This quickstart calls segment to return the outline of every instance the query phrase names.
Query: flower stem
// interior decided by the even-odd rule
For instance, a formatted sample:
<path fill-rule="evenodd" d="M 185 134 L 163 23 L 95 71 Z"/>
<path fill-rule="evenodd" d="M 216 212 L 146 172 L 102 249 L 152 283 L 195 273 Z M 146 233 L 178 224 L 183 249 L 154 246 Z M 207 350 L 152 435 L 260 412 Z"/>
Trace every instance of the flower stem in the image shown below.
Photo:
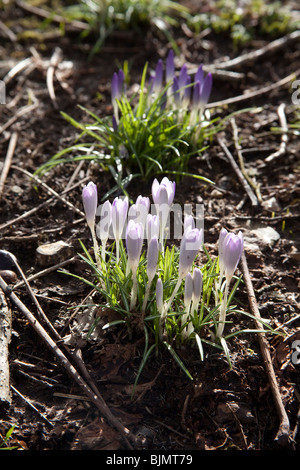
<path fill-rule="evenodd" d="M 217 337 L 221 338 L 224 328 L 225 325 L 224 325 L 226 317 L 226 311 L 228 295 L 229 289 L 230 279 L 226 279 L 226 281 L 224 293 L 221 304 L 219 320 L 219 322 L 217 330 Z"/>

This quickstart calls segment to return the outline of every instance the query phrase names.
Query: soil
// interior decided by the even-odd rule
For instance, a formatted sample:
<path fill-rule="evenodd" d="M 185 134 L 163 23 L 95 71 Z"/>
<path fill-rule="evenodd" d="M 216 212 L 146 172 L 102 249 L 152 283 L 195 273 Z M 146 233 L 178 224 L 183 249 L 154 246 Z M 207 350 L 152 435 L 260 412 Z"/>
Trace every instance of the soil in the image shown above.
<path fill-rule="evenodd" d="M 212 256 L 216 254 L 216 243 L 221 226 L 234 231 L 242 230 L 246 239 L 245 252 L 259 310 L 263 319 L 284 335 L 267 336 L 281 398 L 290 421 L 290 438 L 285 448 L 300 451 L 299 417 L 300 395 L 299 365 L 293 358 L 292 339 L 299 338 L 300 321 L 299 312 L 300 207 L 299 164 L 299 136 L 289 131 L 285 151 L 269 162 L 267 157 L 279 150 L 283 134 L 271 130 L 281 126 L 277 109 L 283 103 L 288 125 L 296 120 L 295 107 L 291 100 L 291 81 L 252 98 L 248 92 L 271 85 L 296 71 L 300 52 L 299 39 L 232 69 L 244 75 L 236 79 L 215 75 L 210 103 L 244 95 L 244 99 L 210 109 L 213 116 L 225 116 L 232 112 L 243 111 L 234 116 L 246 171 L 260 187 L 261 203 L 254 207 L 218 140 L 222 139 L 238 163 L 231 121 L 209 144 L 208 149 L 190 160 L 190 172 L 200 174 L 214 181 L 215 187 L 187 176 L 177 183 L 177 203 L 203 203 L 205 210 L 205 243 Z M 159 57 L 165 58 L 170 46 L 166 38 L 150 28 L 145 37 L 128 33 L 111 36 L 99 53 L 88 61 L 91 42 L 80 42 L 76 34 L 50 34 L 37 42 L 36 38 L 13 42 L 2 34 L 0 41 L 2 79 L 21 60 L 35 56 L 34 66 L 22 70 L 6 84 L 6 105 L 1 105 L 1 163 L 5 159 L 12 133 L 18 133 L 12 161 L 1 195 L 0 234 L 1 249 L 13 253 L 27 278 L 43 269 L 37 262 L 36 249 L 41 244 L 62 240 L 71 245 L 74 253 L 80 252 L 79 239 L 89 242 L 89 233 L 84 220 L 73 208 L 81 209 L 81 190 L 87 177 L 93 179 L 104 194 L 113 184 L 110 173 L 87 161 L 76 174 L 78 162 L 56 166 L 40 179 L 57 194 L 62 194 L 71 179 L 74 187 L 65 197 L 73 206 L 68 206 L 21 170 L 32 173 L 56 153 L 74 143 L 78 133 L 61 115 L 62 110 L 80 121 L 88 118 L 77 105 L 84 106 L 101 116 L 111 113 L 110 84 L 112 74 L 125 59 L 129 61 L 132 84 L 139 83 L 145 62 L 153 69 Z M 170 451 L 215 450 L 282 450 L 276 439 L 279 426 L 279 416 L 256 333 L 239 335 L 230 341 L 231 370 L 223 353 L 208 347 L 202 362 L 196 349 L 181 349 L 177 352 L 194 378 L 190 381 L 166 350 L 151 356 L 142 373 L 133 398 L 132 389 L 144 350 L 144 335 L 138 328 L 130 338 L 126 329 L 119 326 L 106 330 L 98 329 L 94 338 L 78 343 L 84 364 L 110 410 L 139 440 L 139 448 Z M 69 374 L 14 303 L 8 300 L 12 313 L 12 338 L 9 348 L 11 403 L 0 403 L 0 432 L 3 437 L 11 426 L 16 426 L 9 444 L 23 450 L 116 450 L 127 448 L 124 440 Z M 29 282 L 48 319 L 62 337 L 69 339 L 77 326 L 70 318 L 75 307 L 82 304 L 91 291 L 79 281 L 53 270 Z M 235 49 L 228 37 L 209 32 L 203 37 L 181 28 L 173 33 L 180 52 L 179 61 L 195 68 L 201 63 L 208 65 L 237 57 L 270 43 L 270 37 L 257 37 L 244 49 Z M 49 62 L 56 47 L 62 51 L 60 80 L 54 79 L 56 106 L 50 96 L 46 81 Z M 16 269 L 18 279 L 13 291 L 38 319 L 37 308 Z M 152 181 L 140 181 L 127 187 L 133 200 L 140 194 L 150 195 Z M 249 312 L 249 300 L 245 286 L 241 283 L 235 298 L 239 306 Z M 254 328 L 252 319 L 241 316 L 234 320 L 233 328 Z M 65 267 L 75 273 L 88 272 L 87 267 L 79 259 Z M 9 12 L 14 18 L 31 17 L 16 3 Z M 271 238 L 255 237 L 253 231 L 258 228 L 273 230 Z M 51 198 L 50 202 L 31 214 L 26 213 Z M 115 318 L 113 312 L 105 312 L 103 322 Z M 11 30 L 18 32 L 16 23 Z"/>

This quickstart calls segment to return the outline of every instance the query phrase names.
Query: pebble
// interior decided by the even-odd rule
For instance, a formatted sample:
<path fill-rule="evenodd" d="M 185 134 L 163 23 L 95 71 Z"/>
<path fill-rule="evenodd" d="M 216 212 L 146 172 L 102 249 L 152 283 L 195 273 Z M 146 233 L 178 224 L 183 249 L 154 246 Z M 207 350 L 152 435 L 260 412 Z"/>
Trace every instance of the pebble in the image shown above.
<path fill-rule="evenodd" d="M 36 261 L 38 265 L 42 267 L 46 267 L 54 265 L 59 263 L 65 260 L 73 255 L 73 250 L 72 246 L 67 243 L 63 241 L 57 241 L 57 242 L 40 245 L 36 250 Z"/>
<path fill-rule="evenodd" d="M 267 226 L 269 227 L 264 227 L 258 228 L 251 230 L 249 230 L 243 234 L 244 238 L 244 242 L 246 250 L 253 251 L 258 251 L 258 250 L 262 251 L 268 248 L 272 248 L 276 242 L 280 239 L 280 235 L 274 228 Z"/>

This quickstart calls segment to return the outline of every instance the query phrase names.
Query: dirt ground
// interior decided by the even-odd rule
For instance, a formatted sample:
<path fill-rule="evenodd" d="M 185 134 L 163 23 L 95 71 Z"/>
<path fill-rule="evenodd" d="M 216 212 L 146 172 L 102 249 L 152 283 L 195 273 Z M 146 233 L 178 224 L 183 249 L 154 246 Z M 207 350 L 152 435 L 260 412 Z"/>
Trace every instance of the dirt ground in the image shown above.
<path fill-rule="evenodd" d="M 271 130 L 282 126 L 282 114 L 290 125 L 297 120 L 296 109 L 292 102 L 292 77 L 283 80 L 299 70 L 300 36 L 263 52 L 260 57 L 252 56 L 215 74 L 211 99 L 211 114 L 216 117 L 242 110 L 211 142 L 208 149 L 190 161 L 190 171 L 213 180 L 215 187 L 187 176 L 178 183 L 176 197 L 178 203 L 205 203 L 205 242 L 210 253 L 216 255 L 216 242 L 220 228 L 244 232 L 246 257 L 261 317 L 284 335 L 266 337 L 281 398 L 290 426 L 289 441 L 284 447 L 290 450 L 300 450 L 299 418 L 300 414 L 300 391 L 299 366 L 293 358 L 293 341 L 300 340 L 299 291 L 300 227 L 299 136 L 296 132 L 277 133 Z M 31 275 L 44 271 L 36 256 L 36 248 L 43 243 L 63 241 L 72 246 L 70 258 L 80 251 L 79 240 L 89 241 L 89 233 L 81 214 L 81 189 L 88 178 L 92 178 L 104 194 L 113 183 L 110 173 L 89 161 L 78 167 L 78 162 L 57 166 L 34 183 L 30 175 L 57 152 L 74 143 L 78 132 L 61 117 L 61 110 L 82 121 L 88 118 L 76 105 L 84 106 L 101 116 L 111 113 L 110 86 L 112 74 L 125 59 L 130 62 L 131 83 L 139 83 L 145 61 L 153 68 L 159 57 L 165 58 L 170 46 L 165 38 L 150 29 L 144 37 L 128 33 L 111 37 L 96 56 L 87 61 L 90 43 L 79 43 L 75 35 L 49 35 L 38 41 L 34 38 L 16 42 L 2 34 L 0 38 L 0 78 L 6 78 L 6 105 L 0 105 L 0 148 L 2 169 L 11 142 L 16 138 L 11 164 L 0 193 L 0 248 L 14 254 L 51 325 L 65 341 L 76 336 L 76 319 L 69 321 L 75 307 L 83 303 L 91 291 L 87 286 L 54 270 L 30 280 Z M 205 359 L 202 363 L 196 350 L 184 349 L 177 351 L 193 376 L 191 382 L 165 350 L 152 356 L 144 369 L 133 397 L 132 388 L 144 349 L 144 336 L 138 329 L 130 339 L 122 326 L 103 331 L 99 328 L 94 338 L 77 343 L 84 364 L 111 412 L 138 440 L 134 448 L 171 451 L 214 450 L 280 450 L 283 446 L 276 440 L 280 419 L 257 334 L 239 335 L 231 340 L 230 351 L 233 366 L 231 371 L 223 353 L 207 347 Z M 127 448 L 126 442 L 60 362 L 18 307 L 6 296 L 12 315 L 12 334 L 9 350 L 11 402 L 0 404 L 0 432 L 3 437 L 11 426 L 16 426 L 9 444 L 25 450 L 115 450 Z M 251 53 L 271 43 L 270 38 L 256 38 L 247 48 L 235 50 L 229 37 L 211 33 L 196 35 L 181 27 L 174 35 L 180 51 L 179 61 L 193 67 L 216 64 Z M 238 163 L 238 154 L 234 139 L 235 123 L 246 171 L 259 188 L 259 192 L 251 190 L 259 204 L 249 198 L 222 146 L 225 144 Z M 13 291 L 51 335 L 55 336 L 39 313 L 19 273 L 15 270 L 18 278 Z M 61 51 L 59 74 L 54 77 L 55 102 L 51 98 L 47 84 L 47 72 L 56 47 Z M 139 194 L 151 195 L 151 182 L 136 182 L 127 188 L 134 200 Z M 249 311 L 249 299 L 245 285 L 241 283 L 235 299 L 241 308 Z M 75 273 L 89 272 L 87 267 L 78 258 L 64 267 Z M 242 317 L 234 319 L 235 328 L 254 328 L 253 320 Z M 17 19 L 30 14 L 15 4 L 9 12 Z M 28 65 L 10 78 L 6 74 L 27 57 Z M 70 340 L 67 351 L 61 341 L 56 344 L 66 353 L 76 350 Z M 82 373 L 72 355 L 71 361 L 78 373 Z M 63 200 L 55 197 L 70 187 Z M 107 312 L 103 322 L 113 318 L 113 312 Z"/>

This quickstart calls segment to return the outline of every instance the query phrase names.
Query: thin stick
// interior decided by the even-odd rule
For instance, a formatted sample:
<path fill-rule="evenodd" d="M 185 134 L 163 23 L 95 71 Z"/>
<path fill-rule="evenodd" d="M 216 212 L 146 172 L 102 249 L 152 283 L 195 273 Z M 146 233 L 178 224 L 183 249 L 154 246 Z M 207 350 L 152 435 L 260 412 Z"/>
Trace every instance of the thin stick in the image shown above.
<path fill-rule="evenodd" d="M 265 160 L 265 162 L 270 162 L 286 153 L 286 148 L 288 140 L 288 127 L 285 112 L 285 104 L 281 103 L 279 106 L 277 111 L 280 123 L 280 126 L 283 132 L 282 136 L 281 137 L 281 143 L 279 148 L 277 152 L 275 152 L 268 156 Z"/>
<path fill-rule="evenodd" d="M 286 35 L 267 44 L 261 48 L 239 56 L 231 60 L 226 61 L 212 64 L 213 66 L 220 69 L 231 68 L 247 63 L 252 62 L 263 56 L 268 53 L 276 51 L 281 48 L 286 47 L 287 43 L 294 41 L 300 38 L 300 31 L 298 30 Z"/>
<path fill-rule="evenodd" d="M 244 160 L 242 153 L 242 149 L 239 143 L 238 129 L 234 118 L 231 118 L 231 123 L 233 131 L 233 138 L 238 158 L 240 166 L 241 171 L 244 176 L 248 182 L 255 192 L 258 200 L 260 204 L 262 203 L 262 199 L 260 191 L 260 185 L 255 183 L 250 177 L 247 172 L 245 167 Z"/>
<path fill-rule="evenodd" d="M 256 97 L 269 92 L 277 88 L 279 88 L 295 80 L 295 79 L 300 73 L 300 69 L 297 69 L 295 72 L 274 83 L 271 84 L 252 91 L 247 92 L 247 93 L 230 98 L 222 100 L 216 102 L 208 103 L 206 106 L 207 109 L 211 108 L 220 107 L 237 103 L 243 101 L 249 100 Z"/>
<path fill-rule="evenodd" d="M 18 138 L 18 134 L 17 132 L 13 132 L 10 139 L 8 148 L 2 171 L 0 178 L 0 198 L 1 200 L 3 190 L 8 173 L 11 165 L 15 150 Z"/>
<path fill-rule="evenodd" d="M 39 178 L 26 170 L 22 168 L 13 165 L 12 168 L 15 170 L 20 171 L 28 176 L 43 187 L 46 191 L 53 195 L 58 199 L 64 204 L 66 205 L 81 216 L 81 217 L 85 217 L 85 214 L 71 203 L 65 199 L 59 194 L 51 188 Z"/>
<path fill-rule="evenodd" d="M 289 420 L 281 398 L 280 391 L 273 366 L 268 342 L 265 335 L 262 333 L 258 333 L 258 337 L 261 351 L 273 396 L 280 421 L 279 429 L 275 439 L 279 444 L 284 446 L 288 444 L 290 427 Z M 245 284 L 248 296 L 248 299 L 251 312 L 255 319 L 256 328 L 261 330 L 261 318 L 256 299 L 251 279 L 245 254 L 243 252 L 241 260 L 241 265 Z"/>
<path fill-rule="evenodd" d="M 55 48 L 54 52 L 50 60 L 50 64 L 48 68 L 46 78 L 46 82 L 50 97 L 52 101 L 53 105 L 55 109 L 58 109 L 54 87 L 54 83 L 53 82 L 55 70 L 62 58 L 62 53 L 61 49 L 57 47 L 58 48 Z"/>
<path fill-rule="evenodd" d="M 231 153 L 225 144 L 222 139 L 218 138 L 218 141 L 220 145 L 224 151 L 229 161 L 237 176 L 239 180 L 250 200 L 253 208 L 257 208 L 259 207 L 259 203 L 256 196 L 252 190 L 249 184 L 245 178 L 242 172 L 235 161 Z"/>
<path fill-rule="evenodd" d="M 9 404 L 11 403 L 10 382 L 9 363 L 9 344 L 11 340 L 11 331 L 12 323 L 11 310 L 6 301 L 4 293 L 0 291 L 0 403 L 5 402 Z"/>
<path fill-rule="evenodd" d="M 133 449 L 131 445 L 128 441 L 128 439 L 132 442 L 136 442 L 136 438 L 111 412 L 106 403 L 100 394 L 96 395 L 90 387 L 86 383 L 78 373 L 74 366 L 73 366 L 54 341 L 44 329 L 34 316 L 5 282 L 0 275 L 0 286 L 3 291 L 17 307 L 22 313 L 37 333 L 45 342 L 48 347 L 65 368 L 69 374 L 78 384 L 84 391 L 101 413 L 114 428 L 119 431 L 129 449 Z"/>

